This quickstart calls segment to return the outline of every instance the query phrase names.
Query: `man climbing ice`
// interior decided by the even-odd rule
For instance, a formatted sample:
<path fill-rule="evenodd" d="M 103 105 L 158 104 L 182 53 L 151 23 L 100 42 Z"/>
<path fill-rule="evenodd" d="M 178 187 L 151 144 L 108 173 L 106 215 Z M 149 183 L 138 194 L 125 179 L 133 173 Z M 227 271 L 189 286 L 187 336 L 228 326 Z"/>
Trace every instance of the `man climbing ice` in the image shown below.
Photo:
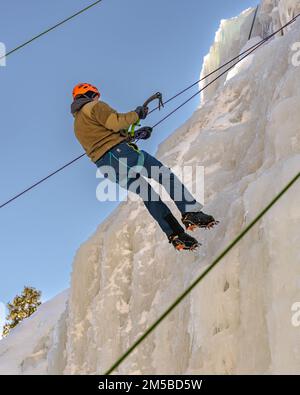
<path fill-rule="evenodd" d="M 188 230 L 195 230 L 195 228 L 211 228 L 218 223 L 213 217 L 202 212 L 202 205 L 196 201 L 190 193 L 170 169 L 165 166 L 158 160 L 145 151 L 140 151 L 132 141 L 151 138 L 152 127 L 143 127 L 134 131 L 133 135 L 127 131 L 133 125 L 146 118 L 148 114 L 148 107 L 144 105 L 138 107 L 133 111 L 126 113 L 118 113 L 107 104 L 100 100 L 100 91 L 94 86 L 87 83 L 79 83 L 73 90 L 73 102 L 71 106 L 71 111 L 74 117 L 74 130 L 77 138 L 90 158 L 104 175 L 124 188 L 141 196 L 148 211 L 158 223 L 172 245 L 178 250 L 195 250 L 200 244 L 196 239 L 187 234 L 166 205 L 142 175 L 144 171 L 165 188 L 181 213 L 183 226 Z M 114 177 L 108 176 L 107 169 L 109 168 L 113 170 Z M 139 187 L 135 189 L 133 187 L 137 178 L 139 182 Z M 150 171 L 154 167 L 158 168 L 158 172 Z M 143 193 L 146 189 L 147 194 Z"/>

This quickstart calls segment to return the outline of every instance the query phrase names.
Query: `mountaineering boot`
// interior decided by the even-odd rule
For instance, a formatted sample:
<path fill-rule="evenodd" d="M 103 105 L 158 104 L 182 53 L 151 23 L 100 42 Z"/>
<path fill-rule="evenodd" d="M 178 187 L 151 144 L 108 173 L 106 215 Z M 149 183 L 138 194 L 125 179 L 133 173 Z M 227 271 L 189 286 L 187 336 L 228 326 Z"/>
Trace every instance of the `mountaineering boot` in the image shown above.
<path fill-rule="evenodd" d="M 175 217 L 170 213 L 165 217 L 164 218 L 169 225 L 170 229 L 172 230 L 172 234 L 168 237 L 169 242 L 173 245 L 175 249 L 179 251 L 182 250 L 194 250 L 199 246 L 201 245 L 197 240 L 185 233 L 183 228 L 179 223 Z"/>
<path fill-rule="evenodd" d="M 182 221 L 185 226 L 188 231 L 194 231 L 197 227 L 202 228 L 210 229 L 212 228 L 220 222 L 216 220 L 210 215 L 208 215 L 202 212 L 189 212 L 182 215 Z"/>
<path fill-rule="evenodd" d="M 184 250 L 188 250 L 192 251 L 199 247 L 201 244 L 194 238 L 184 232 L 177 235 L 175 234 L 170 236 L 169 238 L 169 242 L 173 245 L 175 249 L 179 251 Z"/>

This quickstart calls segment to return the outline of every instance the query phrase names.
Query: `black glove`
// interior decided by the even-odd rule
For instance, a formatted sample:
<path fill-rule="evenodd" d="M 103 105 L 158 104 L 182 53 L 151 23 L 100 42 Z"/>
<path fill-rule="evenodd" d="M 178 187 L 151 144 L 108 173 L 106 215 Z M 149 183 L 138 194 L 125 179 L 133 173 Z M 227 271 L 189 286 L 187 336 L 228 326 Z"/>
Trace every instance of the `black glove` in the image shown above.
<path fill-rule="evenodd" d="M 135 109 L 135 111 L 138 115 L 140 120 L 141 119 L 145 119 L 147 117 L 149 109 L 147 108 L 149 107 L 139 106 Z"/>
<path fill-rule="evenodd" d="M 151 137 L 152 129 L 153 131 L 152 127 L 142 127 L 134 132 L 134 138 L 137 139 L 143 139 L 145 140 Z"/>

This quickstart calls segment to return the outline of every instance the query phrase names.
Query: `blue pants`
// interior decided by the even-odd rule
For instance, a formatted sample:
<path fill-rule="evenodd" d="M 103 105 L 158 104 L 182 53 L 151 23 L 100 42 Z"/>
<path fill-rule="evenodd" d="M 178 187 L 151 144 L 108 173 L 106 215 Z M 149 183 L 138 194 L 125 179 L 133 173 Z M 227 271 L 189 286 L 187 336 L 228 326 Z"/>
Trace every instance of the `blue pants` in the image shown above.
<path fill-rule="evenodd" d="M 125 141 L 114 147 L 96 162 L 96 165 L 100 170 L 104 174 L 112 181 L 117 183 L 122 187 L 141 196 L 147 209 L 152 216 L 158 223 L 163 231 L 168 237 L 173 234 L 182 232 L 183 228 L 179 224 L 167 206 L 146 180 L 144 176 L 150 177 L 162 185 L 175 203 L 181 214 L 192 211 L 201 211 L 202 205 L 196 201 L 190 193 L 170 169 L 165 166 L 157 159 L 145 151 L 140 151 L 135 149 Z M 107 171 L 108 168 L 113 169 L 112 173 Z"/>

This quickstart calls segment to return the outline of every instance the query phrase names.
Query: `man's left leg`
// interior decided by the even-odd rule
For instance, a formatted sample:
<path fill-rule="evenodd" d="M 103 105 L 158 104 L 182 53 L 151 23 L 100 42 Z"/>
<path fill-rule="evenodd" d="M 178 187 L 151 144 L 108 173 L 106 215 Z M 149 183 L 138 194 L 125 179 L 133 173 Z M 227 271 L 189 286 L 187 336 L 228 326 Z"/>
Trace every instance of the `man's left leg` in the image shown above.
<path fill-rule="evenodd" d="M 189 191 L 174 173 L 157 159 L 145 151 L 143 151 L 144 157 L 144 165 L 149 177 L 160 183 L 166 190 L 178 208 L 182 215 L 182 220 L 187 230 L 193 230 L 197 227 L 210 228 L 219 223 L 211 216 L 206 214 L 201 211 L 203 207 L 192 195 Z"/>

